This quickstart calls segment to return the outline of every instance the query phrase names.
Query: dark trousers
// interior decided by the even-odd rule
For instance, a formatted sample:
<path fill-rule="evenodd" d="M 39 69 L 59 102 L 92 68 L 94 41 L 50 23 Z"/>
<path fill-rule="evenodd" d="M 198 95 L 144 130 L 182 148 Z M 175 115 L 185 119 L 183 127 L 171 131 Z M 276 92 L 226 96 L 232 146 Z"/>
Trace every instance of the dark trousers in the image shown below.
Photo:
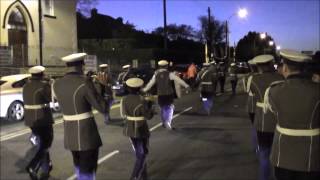
<path fill-rule="evenodd" d="M 259 152 L 258 150 L 259 160 L 259 180 L 268 180 L 271 174 L 271 164 L 269 159 L 271 151 L 273 139 L 274 134 L 273 133 L 263 132 L 257 131 L 258 142 Z"/>
<path fill-rule="evenodd" d="M 254 152 L 255 150 L 257 153 L 258 148 L 257 141 L 257 132 L 254 126 L 254 123 L 255 113 L 248 113 L 249 115 L 250 121 L 252 125 L 251 130 L 251 135 L 252 143 L 254 148 Z"/>
<path fill-rule="evenodd" d="M 50 126 L 32 127 L 31 126 L 32 133 L 38 138 L 39 142 L 35 145 L 36 147 L 36 151 L 35 155 L 32 159 L 28 166 L 28 168 L 31 168 L 35 170 L 36 172 L 40 167 L 44 170 L 43 171 L 47 173 L 49 171 L 49 167 L 51 162 L 50 157 L 48 150 L 51 146 L 53 139 L 53 129 L 52 125 L 48 125 Z"/>
<path fill-rule="evenodd" d="M 275 167 L 274 171 L 277 180 L 319 180 L 320 178 L 320 172 L 303 172 L 290 170 L 282 168 Z"/>
<path fill-rule="evenodd" d="M 224 76 L 223 77 L 219 77 L 220 88 L 220 92 L 223 93 L 224 93 L 225 77 Z"/>
<path fill-rule="evenodd" d="M 92 149 L 94 150 L 80 151 L 71 151 L 73 158 L 74 165 L 76 169 L 77 172 L 77 170 L 81 173 L 95 173 L 95 172 L 97 169 L 97 164 L 99 152 L 99 149 Z"/>
<path fill-rule="evenodd" d="M 249 116 L 252 126 L 254 123 L 255 113 L 253 113 L 249 112 L 249 114 L 248 112 Z"/>
<path fill-rule="evenodd" d="M 231 80 L 230 83 L 231 81 L 232 90 L 232 94 L 236 94 L 237 80 L 238 82 L 237 78 L 236 80 Z"/>
<path fill-rule="evenodd" d="M 147 168 L 146 157 L 148 153 L 148 149 L 149 139 L 147 138 L 130 138 L 135 152 L 136 158 L 135 164 L 132 172 L 131 179 L 132 180 L 138 180 L 142 179 L 143 180 L 147 180 Z"/>

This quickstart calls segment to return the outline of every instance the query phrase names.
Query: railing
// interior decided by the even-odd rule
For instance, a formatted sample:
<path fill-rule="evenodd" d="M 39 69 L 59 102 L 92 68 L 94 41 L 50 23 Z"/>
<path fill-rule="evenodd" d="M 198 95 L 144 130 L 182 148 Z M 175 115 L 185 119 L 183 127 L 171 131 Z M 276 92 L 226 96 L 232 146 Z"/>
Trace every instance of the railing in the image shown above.
<path fill-rule="evenodd" d="M 13 65 L 13 47 L 11 46 L 12 47 L 6 46 L 1 46 L 0 44 L 0 66 L 7 65 Z"/>

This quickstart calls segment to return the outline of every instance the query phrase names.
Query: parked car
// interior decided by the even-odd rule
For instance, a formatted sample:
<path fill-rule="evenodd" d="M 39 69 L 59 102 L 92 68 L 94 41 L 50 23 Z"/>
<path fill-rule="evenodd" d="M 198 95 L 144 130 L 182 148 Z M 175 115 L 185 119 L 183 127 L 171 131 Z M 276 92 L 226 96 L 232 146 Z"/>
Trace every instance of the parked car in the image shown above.
<path fill-rule="evenodd" d="M 1 78 L 0 79 L 0 117 L 6 119 L 10 121 L 22 121 L 24 117 L 24 107 L 22 91 L 25 84 L 31 76 L 30 74 L 17 74 L 19 75 L 15 75 L 5 76 Z M 56 102 L 53 106 L 53 103 L 50 103 L 50 107 L 55 107 L 54 108 L 54 110 L 58 110 L 59 108 L 58 104 Z"/>

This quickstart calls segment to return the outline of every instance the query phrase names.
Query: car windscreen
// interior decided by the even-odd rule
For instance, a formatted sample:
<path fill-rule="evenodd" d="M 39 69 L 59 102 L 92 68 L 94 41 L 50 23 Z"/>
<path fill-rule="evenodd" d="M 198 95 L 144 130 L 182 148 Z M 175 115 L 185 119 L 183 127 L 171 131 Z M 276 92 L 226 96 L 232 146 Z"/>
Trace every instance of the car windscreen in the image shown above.
<path fill-rule="evenodd" d="M 0 86 L 6 82 L 7 81 L 0 80 Z"/>
<path fill-rule="evenodd" d="M 20 88 L 24 86 L 24 85 L 28 80 L 28 78 L 24 78 L 24 79 L 18 81 L 12 84 L 12 87 L 15 88 Z"/>

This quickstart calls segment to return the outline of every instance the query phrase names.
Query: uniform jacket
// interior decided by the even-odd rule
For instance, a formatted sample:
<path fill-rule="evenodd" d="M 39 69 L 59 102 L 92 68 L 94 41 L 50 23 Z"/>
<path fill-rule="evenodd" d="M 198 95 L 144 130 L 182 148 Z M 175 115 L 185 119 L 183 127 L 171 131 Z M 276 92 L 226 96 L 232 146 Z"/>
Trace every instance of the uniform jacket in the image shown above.
<path fill-rule="evenodd" d="M 198 74 L 197 80 L 200 84 L 200 92 L 212 93 L 213 94 L 215 90 L 216 81 L 217 79 L 215 73 L 213 72 L 212 71 L 210 67 L 206 67 L 202 69 Z"/>
<path fill-rule="evenodd" d="M 243 82 L 245 91 L 248 95 L 247 102 L 247 112 L 250 113 L 255 113 L 256 111 L 256 106 L 257 98 L 254 98 L 253 94 L 250 89 L 250 87 L 252 80 L 253 76 L 251 76 L 255 73 L 251 73 L 249 74 L 243 78 Z"/>
<path fill-rule="evenodd" d="M 134 76 L 131 71 L 132 70 L 129 70 L 121 72 L 118 76 L 118 79 L 117 79 L 120 84 L 124 84 L 125 82 L 125 81 Z"/>
<path fill-rule="evenodd" d="M 212 72 L 213 76 L 216 80 L 217 82 L 218 76 L 218 70 L 216 65 L 213 64 L 209 66 L 209 70 Z"/>
<path fill-rule="evenodd" d="M 160 69 L 158 70 L 157 70 L 151 79 L 143 90 L 145 92 L 149 90 L 152 86 L 156 84 L 157 86 L 157 92 L 158 96 L 163 96 L 172 95 L 173 93 L 172 82 L 170 81 L 173 81 L 178 84 L 186 88 L 190 86 L 187 84 L 181 79 L 172 72 L 170 72 L 166 69 Z"/>
<path fill-rule="evenodd" d="M 250 91 L 252 92 L 254 100 L 252 101 L 256 102 L 255 118 L 254 123 L 256 130 L 262 132 L 269 132 L 273 133 L 275 128 L 276 123 L 274 114 L 273 114 L 269 111 L 265 113 L 264 112 L 263 110 L 264 106 L 264 95 L 266 90 L 270 85 L 272 83 L 276 81 L 283 80 L 282 76 L 275 72 L 264 72 L 263 74 L 259 73 L 252 75 L 252 80 L 250 86 Z"/>
<path fill-rule="evenodd" d="M 62 78 L 56 81 L 53 86 L 55 95 L 61 107 L 64 118 L 64 140 L 65 148 L 74 151 L 83 151 L 88 150 L 95 149 L 101 146 L 102 144 L 95 120 L 92 114 L 92 107 L 102 113 L 106 113 L 108 108 L 107 109 L 107 104 L 103 97 L 97 93 L 91 80 L 88 79 L 84 76 L 79 73 L 75 72 L 68 73 Z M 71 117 L 75 117 L 76 114 L 76 118 L 69 118 Z"/>
<path fill-rule="evenodd" d="M 229 68 L 229 72 L 230 80 L 233 81 L 234 81 L 238 79 L 236 70 L 237 70 L 236 66 L 232 66 Z"/>
<path fill-rule="evenodd" d="M 218 78 L 225 78 L 225 66 L 220 64 L 218 67 Z"/>
<path fill-rule="evenodd" d="M 277 126 L 293 130 L 307 130 L 320 128 L 320 85 L 313 82 L 309 79 L 307 79 L 300 75 L 291 75 L 283 83 L 279 83 L 272 86 L 266 96 L 266 100 L 267 108 L 277 115 Z M 271 162 L 274 166 L 291 170 L 308 172 L 313 171 L 320 171 L 320 135 L 306 136 L 289 134 L 282 132 L 276 128 L 271 155 Z"/>
<path fill-rule="evenodd" d="M 53 124 L 53 119 L 51 109 L 50 110 L 51 90 L 50 85 L 48 81 L 42 78 L 31 77 L 28 82 L 24 85 L 23 90 L 23 97 L 25 109 L 25 115 L 24 119 L 25 121 L 25 125 L 29 127 L 44 126 L 48 126 Z M 40 107 L 35 107 L 35 106 L 39 106 Z"/>
<path fill-rule="evenodd" d="M 126 119 L 124 127 L 124 131 L 123 131 L 125 136 L 136 138 L 145 138 L 150 136 L 148 125 L 146 120 L 150 119 L 153 117 L 152 104 L 148 101 L 144 100 L 142 96 L 134 94 L 129 94 L 129 95 L 123 98 L 120 105 L 121 109 L 120 109 L 122 117 Z"/>

